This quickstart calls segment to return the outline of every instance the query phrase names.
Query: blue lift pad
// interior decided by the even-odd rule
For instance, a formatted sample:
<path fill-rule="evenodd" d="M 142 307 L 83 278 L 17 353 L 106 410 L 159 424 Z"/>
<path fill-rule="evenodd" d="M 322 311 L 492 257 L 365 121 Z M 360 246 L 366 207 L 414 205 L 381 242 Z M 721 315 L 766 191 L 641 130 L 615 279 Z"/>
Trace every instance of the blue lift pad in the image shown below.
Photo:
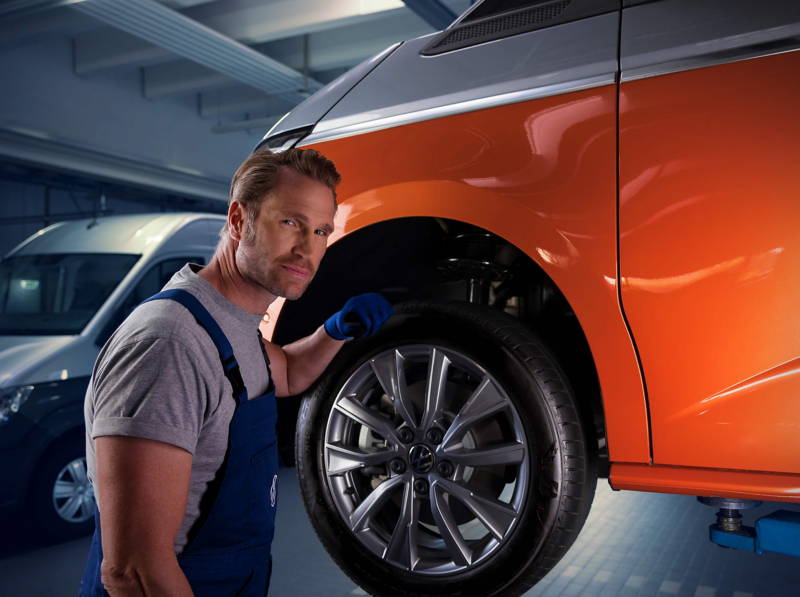
<path fill-rule="evenodd" d="M 800 557 L 800 513 L 780 510 L 757 520 L 755 528 L 743 526 L 740 532 L 723 531 L 715 524 L 710 526 L 710 537 L 711 541 L 725 547 L 745 550 L 757 553 L 771 552 Z"/>

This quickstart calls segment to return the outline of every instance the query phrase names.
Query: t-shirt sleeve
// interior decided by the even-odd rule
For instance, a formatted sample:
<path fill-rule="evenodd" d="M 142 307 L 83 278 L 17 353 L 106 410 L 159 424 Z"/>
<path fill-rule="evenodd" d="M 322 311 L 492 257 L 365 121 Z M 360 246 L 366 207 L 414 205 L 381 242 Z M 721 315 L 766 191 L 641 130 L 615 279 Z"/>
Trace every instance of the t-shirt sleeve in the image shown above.
<path fill-rule="evenodd" d="M 92 427 L 92 439 L 102 436 L 133 436 L 165 442 L 187 450 L 193 455 L 208 406 L 209 388 L 206 375 L 194 353 L 181 342 L 171 338 L 158 337 L 142 339 L 118 347 L 102 356 L 93 378 L 94 406 L 94 419 Z"/>

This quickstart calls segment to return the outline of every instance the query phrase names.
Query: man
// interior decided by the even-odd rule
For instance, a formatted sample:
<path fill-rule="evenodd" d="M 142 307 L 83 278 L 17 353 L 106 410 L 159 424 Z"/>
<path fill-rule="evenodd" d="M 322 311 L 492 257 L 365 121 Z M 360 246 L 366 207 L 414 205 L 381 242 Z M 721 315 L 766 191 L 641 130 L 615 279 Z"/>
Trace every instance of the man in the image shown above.
<path fill-rule="evenodd" d="M 243 163 L 232 180 L 227 223 L 212 261 L 204 268 L 189 263 L 173 277 L 160 294 L 138 307 L 104 346 L 95 365 L 85 404 L 88 467 L 97 500 L 97 529 L 81 587 L 80 596 L 186 596 L 265 595 L 268 588 L 277 490 L 277 451 L 275 443 L 275 396 L 295 395 L 307 389 L 325 369 L 348 337 L 373 333 L 391 316 L 391 306 L 376 293 L 353 298 L 312 335 L 282 348 L 262 340 L 257 328 L 265 311 L 278 295 L 294 300 L 302 295 L 314 276 L 327 247 L 336 209 L 335 190 L 341 178 L 332 163 L 314 150 L 288 150 L 282 153 L 256 152 Z"/>

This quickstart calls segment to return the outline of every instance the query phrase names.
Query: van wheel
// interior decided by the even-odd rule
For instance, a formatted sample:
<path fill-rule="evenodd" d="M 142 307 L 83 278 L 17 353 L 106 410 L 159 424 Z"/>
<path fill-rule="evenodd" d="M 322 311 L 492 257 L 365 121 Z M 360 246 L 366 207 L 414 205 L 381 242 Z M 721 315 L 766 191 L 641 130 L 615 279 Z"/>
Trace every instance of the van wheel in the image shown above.
<path fill-rule="evenodd" d="M 30 503 L 36 523 L 43 534 L 54 539 L 65 540 L 90 534 L 94 529 L 94 490 L 88 479 L 84 441 L 76 438 L 63 441 L 50 449 L 37 469 L 31 490 Z"/>
<path fill-rule="evenodd" d="M 592 426 L 585 422 L 564 374 L 543 342 L 517 320 L 491 308 L 445 301 L 421 301 L 396 306 L 394 315 L 375 336 L 348 344 L 303 402 L 297 426 L 297 470 L 306 510 L 322 543 L 339 566 L 369 594 L 381 596 L 521 595 L 548 573 L 573 543 L 589 512 L 597 481 L 597 458 Z"/>

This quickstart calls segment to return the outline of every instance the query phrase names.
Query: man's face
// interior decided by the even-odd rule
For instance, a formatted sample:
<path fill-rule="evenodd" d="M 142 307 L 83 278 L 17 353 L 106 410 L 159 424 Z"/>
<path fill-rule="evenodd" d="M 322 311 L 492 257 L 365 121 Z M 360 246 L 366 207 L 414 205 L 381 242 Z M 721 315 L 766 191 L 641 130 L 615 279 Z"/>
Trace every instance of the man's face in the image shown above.
<path fill-rule="evenodd" d="M 281 168 L 276 186 L 269 197 L 265 199 L 254 222 L 246 226 L 244 236 L 237 250 L 236 262 L 243 275 L 272 294 L 294 300 L 301 296 L 313 278 L 325 253 L 329 235 L 333 232 L 334 204 L 332 193 L 328 187 L 288 168 Z"/>

